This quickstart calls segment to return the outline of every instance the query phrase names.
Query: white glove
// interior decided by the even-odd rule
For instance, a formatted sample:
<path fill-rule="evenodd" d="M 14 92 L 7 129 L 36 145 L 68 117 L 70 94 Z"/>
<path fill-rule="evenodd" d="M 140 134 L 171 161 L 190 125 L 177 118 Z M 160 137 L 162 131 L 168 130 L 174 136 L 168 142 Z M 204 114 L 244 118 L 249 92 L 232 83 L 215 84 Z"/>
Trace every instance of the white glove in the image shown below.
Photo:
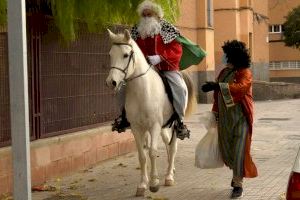
<path fill-rule="evenodd" d="M 156 65 L 160 63 L 161 61 L 161 59 L 159 55 L 155 55 L 151 56 L 148 56 L 148 59 L 151 64 L 155 66 Z"/>

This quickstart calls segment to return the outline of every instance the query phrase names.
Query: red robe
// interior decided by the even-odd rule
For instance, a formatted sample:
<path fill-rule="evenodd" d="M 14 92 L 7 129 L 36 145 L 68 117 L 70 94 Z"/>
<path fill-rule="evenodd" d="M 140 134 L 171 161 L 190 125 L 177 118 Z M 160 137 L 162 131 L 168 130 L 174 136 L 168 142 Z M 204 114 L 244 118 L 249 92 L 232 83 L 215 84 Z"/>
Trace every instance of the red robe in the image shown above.
<path fill-rule="evenodd" d="M 168 71 L 179 70 L 179 65 L 182 53 L 182 48 L 181 44 L 176 41 L 175 39 L 170 42 L 165 44 L 162 39 L 163 38 L 159 35 L 155 35 L 152 39 L 152 37 L 148 37 L 142 40 L 139 36 L 136 41 L 138 45 L 142 51 L 145 57 L 153 55 L 159 55 L 163 61 L 155 66 L 160 70 L 164 71 Z"/>
<path fill-rule="evenodd" d="M 252 178 L 257 176 L 257 169 L 251 157 L 250 152 L 252 134 L 253 126 L 253 106 L 252 83 L 252 75 L 251 71 L 247 68 L 243 68 L 236 71 L 234 75 L 234 81 L 228 84 L 232 102 L 224 102 L 230 104 L 240 103 L 242 106 L 243 112 L 247 119 L 249 127 L 249 132 L 246 138 L 245 152 L 244 163 L 244 177 Z M 218 112 L 218 90 L 214 92 L 214 103 L 212 108 L 213 112 Z M 217 81 L 218 81 L 220 77 L 224 70 L 222 70 L 218 76 Z"/>

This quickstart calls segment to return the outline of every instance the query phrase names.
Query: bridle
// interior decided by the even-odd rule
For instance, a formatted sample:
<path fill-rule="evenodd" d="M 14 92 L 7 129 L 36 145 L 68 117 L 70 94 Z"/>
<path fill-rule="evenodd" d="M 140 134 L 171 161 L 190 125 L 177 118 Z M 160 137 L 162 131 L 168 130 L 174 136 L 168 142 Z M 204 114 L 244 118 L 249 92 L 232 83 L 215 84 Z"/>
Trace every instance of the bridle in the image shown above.
<path fill-rule="evenodd" d="M 116 69 L 122 72 L 123 74 L 124 72 L 124 79 L 120 82 L 123 82 L 123 86 L 124 85 L 128 82 L 132 80 L 140 77 L 144 75 L 148 72 L 151 67 L 151 65 L 148 66 L 150 67 L 146 70 L 147 71 L 134 77 L 128 78 L 126 78 L 128 73 L 129 66 L 131 61 L 133 61 L 133 68 L 134 70 L 135 60 L 134 53 L 132 45 L 127 43 L 113 43 L 113 45 L 117 45 L 119 46 L 123 45 L 130 46 L 131 48 L 131 49 L 128 62 L 125 68 L 123 69 L 115 66 L 111 66 L 112 69 Z"/>

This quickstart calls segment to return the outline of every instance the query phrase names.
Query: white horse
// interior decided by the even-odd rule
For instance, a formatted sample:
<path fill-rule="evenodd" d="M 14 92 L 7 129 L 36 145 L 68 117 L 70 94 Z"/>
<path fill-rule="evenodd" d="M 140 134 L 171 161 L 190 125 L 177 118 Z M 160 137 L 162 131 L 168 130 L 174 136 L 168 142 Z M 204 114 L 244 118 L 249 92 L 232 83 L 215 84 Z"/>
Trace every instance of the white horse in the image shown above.
<path fill-rule="evenodd" d="M 158 142 L 160 134 L 166 146 L 168 157 L 168 166 L 165 178 L 165 185 L 170 186 L 174 184 L 174 161 L 177 148 L 177 139 L 175 135 L 172 139 L 172 130 L 169 128 L 161 128 L 170 118 L 173 113 L 173 109 L 166 93 L 164 85 L 159 75 L 147 62 L 142 52 L 130 35 L 127 29 L 124 34 L 115 34 L 108 30 L 112 45 L 109 54 L 110 54 L 111 68 L 105 83 L 117 92 L 122 84 L 126 83 L 125 92 L 125 107 L 128 120 L 131 125 L 131 129 L 135 139 L 138 152 L 141 171 L 141 179 L 137 189 L 136 196 L 143 196 L 149 184 L 146 161 L 146 151 L 148 146 L 149 152 L 149 156 L 151 161 L 150 184 L 150 191 L 155 192 L 159 191 L 159 179 L 156 165 L 156 161 L 158 150 Z M 196 102 L 192 82 L 187 73 L 181 73 L 188 88 L 188 102 L 186 106 L 186 113 L 191 111 Z"/>

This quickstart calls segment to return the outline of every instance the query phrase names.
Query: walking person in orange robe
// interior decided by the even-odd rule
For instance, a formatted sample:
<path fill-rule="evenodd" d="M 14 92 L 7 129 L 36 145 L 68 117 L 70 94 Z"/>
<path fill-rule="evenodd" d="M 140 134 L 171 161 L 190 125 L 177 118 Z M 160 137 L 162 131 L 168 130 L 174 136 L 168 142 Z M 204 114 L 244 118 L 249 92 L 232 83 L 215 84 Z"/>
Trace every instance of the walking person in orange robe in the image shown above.
<path fill-rule="evenodd" d="M 240 198 L 243 194 L 243 178 L 253 178 L 257 176 L 257 169 L 251 157 L 250 152 L 251 141 L 253 126 L 253 107 L 252 84 L 252 74 L 249 68 L 250 66 L 250 57 L 244 43 L 236 40 L 231 41 L 227 41 L 222 47 L 224 54 L 222 60 L 226 66 L 220 73 L 217 78 L 216 82 L 208 82 L 202 86 L 202 91 L 205 92 L 214 91 L 214 101 L 212 110 L 215 114 L 218 126 L 219 144 L 220 149 L 224 162 L 233 172 L 233 176 L 231 184 L 233 188 L 231 195 L 231 199 Z"/>

